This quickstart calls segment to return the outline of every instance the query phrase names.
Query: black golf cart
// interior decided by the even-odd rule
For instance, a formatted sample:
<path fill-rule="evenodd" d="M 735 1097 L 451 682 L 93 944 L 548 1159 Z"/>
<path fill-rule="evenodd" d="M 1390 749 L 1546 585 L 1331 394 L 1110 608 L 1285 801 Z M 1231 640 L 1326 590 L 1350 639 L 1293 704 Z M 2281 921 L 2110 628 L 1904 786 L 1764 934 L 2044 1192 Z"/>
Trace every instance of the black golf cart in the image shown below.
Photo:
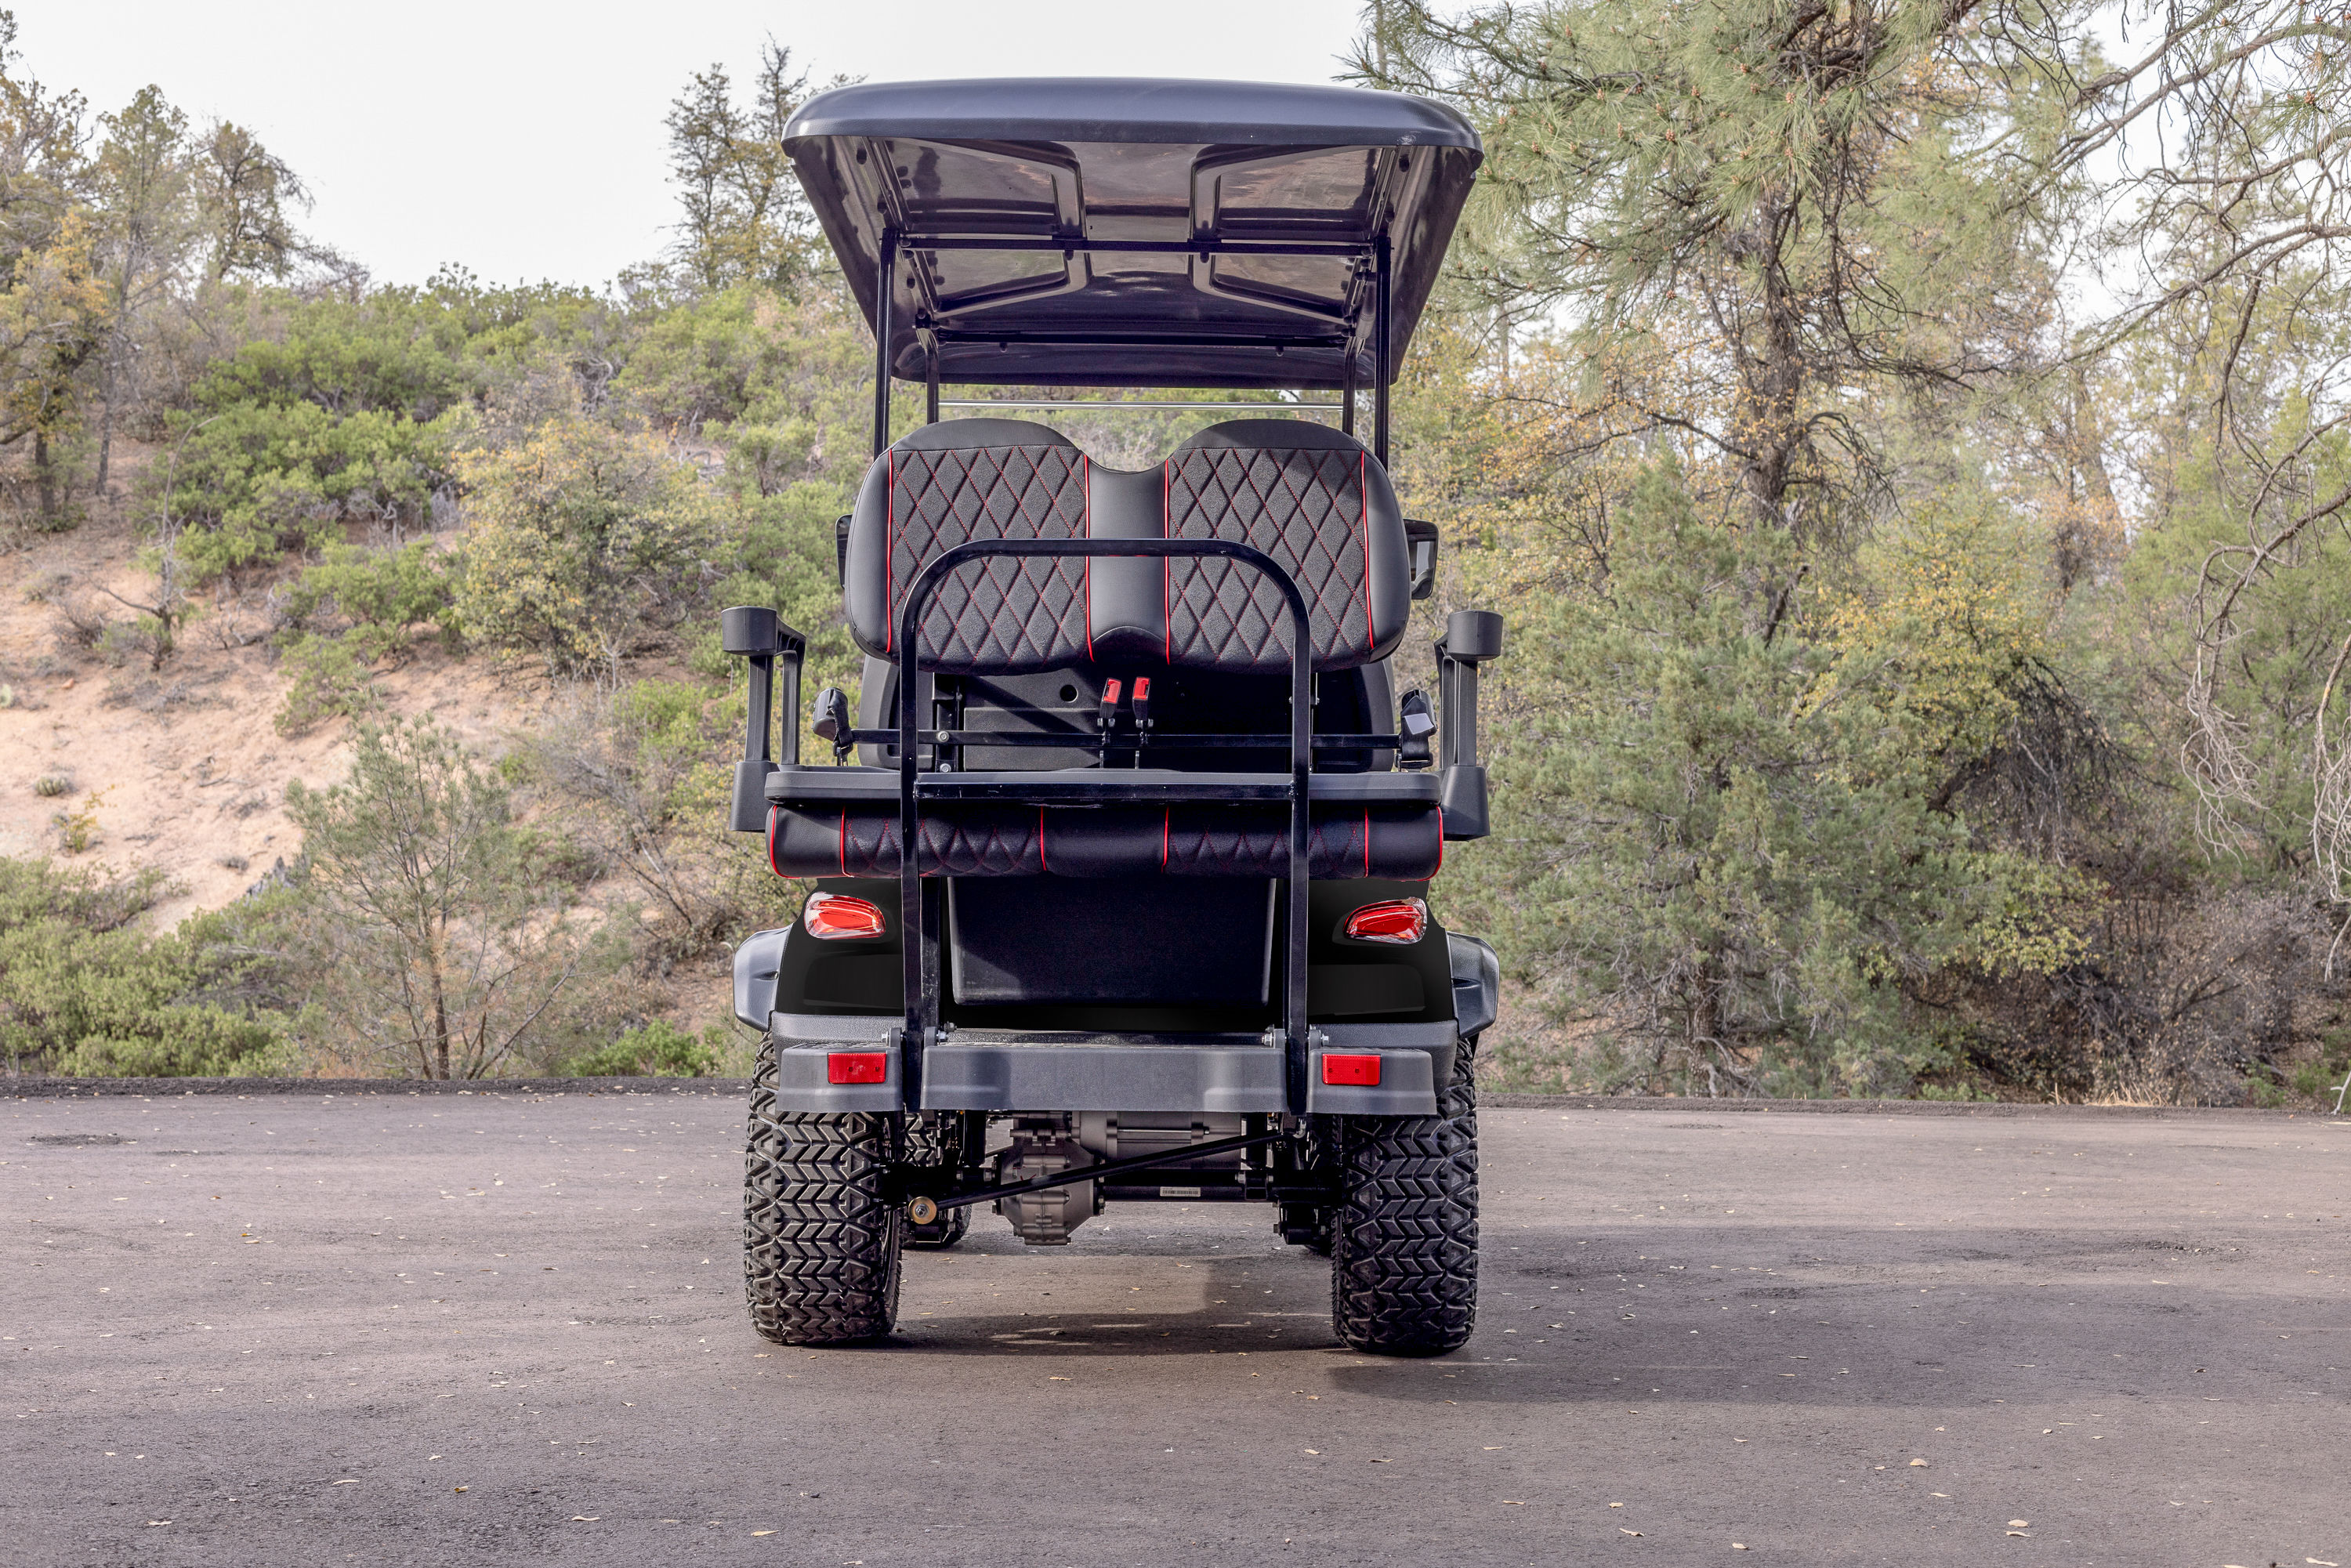
<path fill-rule="evenodd" d="M 902 1246 L 952 1246 L 984 1203 L 1032 1245 L 1058 1245 L 1110 1201 L 1266 1202 L 1286 1240 L 1331 1256 L 1334 1326 L 1359 1350 L 1426 1354 L 1460 1346 L 1474 1322 L 1478 1236 L 1472 1049 L 1495 1015 L 1498 968 L 1485 943 L 1443 930 L 1426 902 L 1446 841 L 1484 835 L 1487 790 L 1475 744 L 1478 666 L 1501 652 L 1498 615 L 1457 612 L 1434 649 L 1435 703 L 1395 658 L 1436 570 L 1437 532 L 1401 516 L 1387 476 L 1390 388 L 1481 157 L 1475 132 L 1449 109 L 1405 96 L 1331 88 L 1073 78 L 858 85 L 816 97 L 789 124 L 789 152 L 876 337 L 873 460 L 838 540 L 845 618 L 865 656 L 859 700 L 820 693 L 810 727 L 833 751 L 818 766 L 799 757 L 800 636 L 760 607 L 725 612 L 724 646 L 749 661 L 749 714 L 731 825 L 764 836 L 774 872 L 816 884 L 793 926 L 752 936 L 736 955 L 735 1011 L 765 1036 L 751 1103 L 746 1193 L 747 1290 L 757 1331 L 787 1344 L 868 1340 L 893 1326 Z M 1040 423 L 940 415 L 942 386 L 1280 389 L 1283 401 L 1184 404 L 1251 414 L 1202 429 L 1146 471 L 1113 471 Z M 929 420 L 892 441 L 892 382 L 923 384 Z M 787 722 L 771 758 L 771 698 L 778 672 Z M 1369 393 L 1370 444 L 1355 435 L 1359 388 Z"/>

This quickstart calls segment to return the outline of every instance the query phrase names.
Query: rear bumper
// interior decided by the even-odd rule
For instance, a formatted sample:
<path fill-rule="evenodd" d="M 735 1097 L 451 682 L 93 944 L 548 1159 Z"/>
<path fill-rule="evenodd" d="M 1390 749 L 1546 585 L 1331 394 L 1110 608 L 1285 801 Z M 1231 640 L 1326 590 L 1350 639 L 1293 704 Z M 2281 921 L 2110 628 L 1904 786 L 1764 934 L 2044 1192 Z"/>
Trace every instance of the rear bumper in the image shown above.
<path fill-rule="evenodd" d="M 1286 1101 L 1281 1050 L 1245 1036 L 1182 1039 L 959 1030 L 925 1052 L 920 1087 L 909 1096 L 897 1020 L 883 1017 L 850 1018 L 780 1013 L 770 1014 L 769 1030 L 778 1058 L 777 1107 L 782 1111 L 895 1113 L 903 1110 L 1198 1112 L 1422 1116 L 1436 1114 L 1436 1086 L 1450 1078 L 1458 1037 L 1452 1023 L 1332 1024 L 1317 1027 L 1305 1104 L 1294 1107 Z M 828 1058 L 839 1050 L 887 1052 L 883 1082 L 837 1085 L 829 1081 Z M 1378 1085 L 1322 1084 L 1320 1058 L 1326 1051 L 1381 1056 Z"/>

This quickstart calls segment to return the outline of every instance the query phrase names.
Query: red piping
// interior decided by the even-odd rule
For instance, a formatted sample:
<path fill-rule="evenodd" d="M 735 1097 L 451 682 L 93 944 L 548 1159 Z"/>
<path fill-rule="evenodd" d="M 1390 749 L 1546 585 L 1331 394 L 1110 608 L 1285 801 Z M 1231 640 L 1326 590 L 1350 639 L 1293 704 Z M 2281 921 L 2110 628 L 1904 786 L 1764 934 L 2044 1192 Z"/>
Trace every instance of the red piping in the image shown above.
<path fill-rule="evenodd" d="M 1164 873 L 1167 865 L 1169 855 L 1170 818 L 1173 808 L 1163 807 L 1163 817 L 1162 868 Z"/>
<path fill-rule="evenodd" d="M 1045 837 L 1045 809 L 1040 805 L 1038 810 L 1039 855 L 1040 871 L 1050 875 L 1050 866 L 1046 858 Z"/>
<path fill-rule="evenodd" d="M 1172 664 L 1172 558 L 1163 558 L 1163 614 L 1165 641 L 1164 658 Z M 1173 538 L 1172 524 L 1172 475 L 1175 459 L 1171 458 L 1163 463 L 1163 538 Z"/>
<path fill-rule="evenodd" d="M 887 464 L 887 499 L 885 538 L 885 585 L 884 606 L 885 628 L 885 653 L 893 652 L 895 623 L 894 604 L 894 558 L 896 539 L 894 505 L 894 450 L 884 455 Z"/>
<path fill-rule="evenodd" d="M 1364 842 L 1363 856 L 1364 874 L 1367 879 L 1372 875 L 1371 828 L 1368 807 L 1364 811 L 1363 824 Z"/>
<path fill-rule="evenodd" d="M 841 875 L 846 876 L 850 875 L 846 862 L 846 848 L 848 840 L 847 828 L 847 814 L 844 808 L 840 816 L 839 844 L 838 857 Z"/>
<path fill-rule="evenodd" d="M 1369 536 L 1368 509 L 1367 454 L 1359 455 L 1359 517 L 1363 529 L 1364 565 L 1364 594 L 1366 612 L 1366 655 L 1375 648 L 1376 633 L 1373 619 L 1371 549 Z"/>
<path fill-rule="evenodd" d="M 771 805 L 768 823 L 768 858 L 771 872 L 781 877 L 786 875 L 776 862 L 777 834 L 780 807 Z"/>
<path fill-rule="evenodd" d="M 1092 635 L 1092 556 L 1083 560 L 1084 582 L 1084 596 L 1081 610 L 1085 625 L 1087 656 L 1090 661 L 1094 657 Z M 1090 455 L 1081 455 L 1081 466 L 1084 504 L 1084 537 L 1092 539 L 1091 473 Z M 1042 841 L 1041 816 L 1040 811 L 1040 860 Z"/>

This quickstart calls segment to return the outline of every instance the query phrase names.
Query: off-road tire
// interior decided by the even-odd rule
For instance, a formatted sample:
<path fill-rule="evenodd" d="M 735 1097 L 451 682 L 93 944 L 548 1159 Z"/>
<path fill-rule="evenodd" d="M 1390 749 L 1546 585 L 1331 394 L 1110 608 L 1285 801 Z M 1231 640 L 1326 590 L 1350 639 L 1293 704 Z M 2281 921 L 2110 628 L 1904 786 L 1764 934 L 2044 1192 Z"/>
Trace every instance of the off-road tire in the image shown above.
<path fill-rule="evenodd" d="M 911 1166 L 954 1167 L 961 1162 L 963 1148 L 960 1133 L 954 1121 L 947 1116 L 929 1115 L 910 1118 L 906 1128 L 905 1162 Z M 952 1249 L 969 1232 L 970 1208 L 967 1206 L 942 1211 L 938 1218 L 927 1226 L 904 1221 L 904 1243 L 906 1248 L 929 1250 Z"/>
<path fill-rule="evenodd" d="M 886 1336 L 893 1326 L 899 1296 L 902 1215 L 885 1197 L 884 1176 L 902 1134 L 902 1118 L 871 1113 L 833 1114 L 780 1112 L 775 1107 L 775 1064 L 771 1048 L 763 1049 L 751 1095 L 745 1178 L 745 1262 L 747 1300 L 755 1331 L 768 1341 L 789 1344 L 844 1343 Z"/>
<path fill-rule="evenodd" d="M 1479 1247 L 1477 1122 L 1470 1040 L 1457 1051 L 1453 1080 L 1438 1094 L 1438 1115 L 1426 1118 L 1342 1117 L 1338 1140 L 1344 1197 L 1332 1217 L 1332 1320 L 1342 1340 L 1359 1352 L 1397 1355 L 1428 1355 L 1451 1352 L 1468 1341 L 1475 1322 Z"/>

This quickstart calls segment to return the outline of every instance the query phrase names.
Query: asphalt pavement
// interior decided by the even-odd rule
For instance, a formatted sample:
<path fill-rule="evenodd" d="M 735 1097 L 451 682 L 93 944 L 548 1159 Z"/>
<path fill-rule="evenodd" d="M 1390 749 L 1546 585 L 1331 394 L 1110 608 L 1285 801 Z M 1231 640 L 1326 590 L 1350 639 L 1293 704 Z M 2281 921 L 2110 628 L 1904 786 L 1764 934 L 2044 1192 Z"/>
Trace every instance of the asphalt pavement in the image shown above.
<path fill-rule="evenodd" d="M 2351 1369 L 2351 1127 L 2325 1118 L 2245 1113 L 1914 1114 L 1543 1107 L 1487 1110 L 1482 1316 L 1468 1348 L 1436 1361 L 1382 1361 L 1340 1347 L 1327 1322 L 1327 1263 L 1278 1242 L 1267 1208 L 1208 1204 L 1114 1207 L 1061 1249 L 1024 1249 L 992 1215 L 954 1252 L 909 1255 L 899 1335 L 874 1348 L 795 1351 L 758 1341 L 742 1312 L 737 1221 L 742 1104 L 727 1094 L 308 1093 L 0 1102 L 6 1421 L 0 1555 L 9 1564 L 561 1564 L 968 1565 L 1786 1563 L 2351 1564 L 2345 1374 Z"/>

